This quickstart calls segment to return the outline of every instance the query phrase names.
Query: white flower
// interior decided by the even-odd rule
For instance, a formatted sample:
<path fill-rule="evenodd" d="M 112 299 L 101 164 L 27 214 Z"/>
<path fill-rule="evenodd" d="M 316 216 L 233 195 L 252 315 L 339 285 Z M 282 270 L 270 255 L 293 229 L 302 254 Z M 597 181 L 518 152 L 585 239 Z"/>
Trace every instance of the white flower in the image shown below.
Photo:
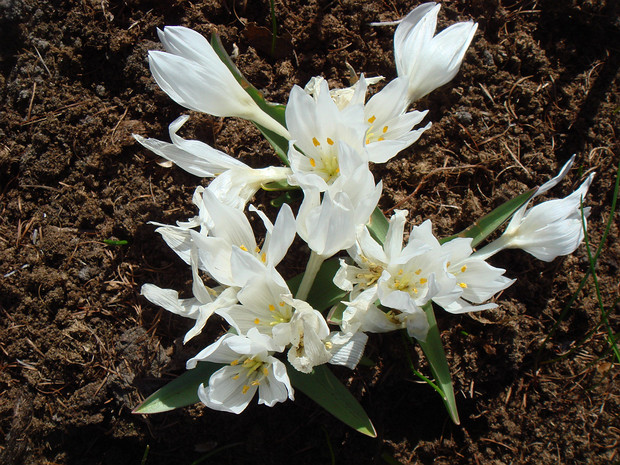
<path fill-rule="evenodd" d="M 287 357 L 292 366 L 303 373 L 310 373 L 314 366 L 326 363 L 331 359 L 332 355 L 327 348 L 325 340 L 329 336 L 330 332 L 326 322 L 321 313 L 314 309 L 306 302 L 283 295 L 282 299 L 294 309 L 293 315 L 288 324 L 279 324 L 274 326 L 273 331 L 274 342 L 279 346 L 286 346 L 291 345 Z"/>
<path fill-rule="evenodd" d="M 198 390 L 198 396 L 203 403 L 212 409 L 239 414 L 246 408 L 258 390 L 259 404 L 264 404 L 270 407 L 287 399 L 294 400 L 294 392 L 287 374 L 285 365 L 272 355 L 277 349 L 269 337 L 260 333 L 255 329 L 251 329 L 246 336 L 227 334 L 192 358 L 187 363 L 187 369 L 194 369 L 199 361 L 207 361 L 217 363 L 224 363 L 228 365 L 213 373 L 209 380 L 208 386 L 201 384 Z"/>
<path fill-rule="evenodd" d="M 209 43 L 201 34 L 187 28 L 175 26 L 176 27 L 165 27 L 163 31 L 158 29 L 158 34 L 167 52 L 149 51 L 149 61 L 152 74 L 160 87 L 177 103 L 187 108 L 217 116 L 233 116 L 250 120 L 288 139 L 290 138 L 287 130 L 279 123 L 264 112 L 260 108 L 237 81 L 231 72 L 218 56 Z"/>
<path fill-rule="evenodd" d="M 257 275 L 250 279 L 237 295 L 239 305 L 234 305 L 218 313 L 240 334 L 246 334 L 251 328 L 255 328 L 262 334 L 272 337 L 274 328 L 280 325 L 287 325 L 291 320 L 294 310 L 289 302 L 292 296 L 288 287 L 273 279 L 268 274 Z M 287 343 L 286 341 L 279 350 L 283 350 Z"/>
<path fill-rule="evenodd" d="M 461 22 L 450 26 L 434 37 L 440 5 L 431 2 L 422 4 L 409 13 L 400 23 L 395 32 L 394 39 L 394 50 L 396 66 L 399 77 L 405 77 L 409 80 L 408 101 L 412 103 L 453 79 L 459 69 L 470 43 L 477 28 L 477 24 L 471 22 Z"/>
<path fill-rule="evenodd" d="M 364 135 L 366 131 L 362 104 L 350 105 L 340 111 L 330 96 L 327 83 L 323 80 L 320 84 L 321 90 L 315 99 L 296 86 L 292 88 L 286 110 L 286 122 L 292 137 L 288 155 L 293 173 L 289 178 L 289 184 L 298 185 L 305 189 L 311 188 L 324 192 L 341 174 L 340 159 L 342 155 L 339 149 L 343 143 L 366 158 L 362 162 L 368 162 L 367 155 L 363 150 Z"/>
<path fill-rule="evenodd" d="M 557 176 L 538 188 L 530 200 L 515 212 L 503 235 L 498 239 L 478 251 L 474 256 L 479 258 L 484 259 L 506 248 L 519 248 L 531 254 L 538 259 L 549 262 L 560 256 L 567 255 L 575 251 L 583 240 L 584 234 L 581 206 L 594 177 L 594 173 L 590 174 L 577 190 L 565 198 L 546 201 L 528 209 L 530 202 L 536 197 L 544 193 L 561 181 L 570 169 L 574 161 L 575 155 L 565 165 Z M 589 215 L 590 210 L 587 206 L 583 210 L 584 218 Z"/>
<path fill-rule="evenodd" d="M 458 238 L 441 245 L 432 232 L 431 222 L 427 220 L 421 225 L 413 228 L 406 246 L 402 247 L 406 212 L 397 210 L 391 219 L 383 246 L 374 241 L 366 228 L 359 228 L 356 244 L 348 251 L 356 265 L 349 265 L 343 260 L 333 282 L 342 289 L 351 291 L 350 300 L 343 314 L 343 330 L 349 332 L 361 331 L 384 332 L 406 327 L 411 336 L 424 340 L 428 329 L 428 322 L 422 308 L 431 300 L 453 313 L 494 308 L 495 304 L 479 305 L 514 282 L 502 276 L 505 270 L 492 267 L 480 259 L 471 257 L 471 239 Z M 384 312 L 375 306 L 377 299 L 388 311 Z"/>
<path fill-rule="evenodd" d="M 382 181 L 375 185 L 372 173 L 368 170 L 368 165 L 358 153 L 346 144 L 339 142 L 339 175 L 324 193 L 322 199 L 319 189 L 310 187 L 304 189 L 304 199 L 297 215 L 297 232 L 302 239 L 306 241 L 311 250 L 324 257 L 328 257 L 353 245 L 355 241 L 357 227 L 366 224 L 377 204 L 382 190 Z"/>
<path fill-rule="evenodd" d="M 251 225 L 242 211 L 224 204 L 210 190 L 205 190 L 203 194 L 204 203 L 212 222 L 208 236 L 190 229 L 190 239 L 198 248 L 199 268 L 207 272 L 218 282 L 225 285 L 242 287 L 255 274 L 271 273 L 274 278 L 282 279 L 274 269 L 286 253 L 295 236 L 295 220 L 291 210 L 287 204 L 282 205 L 274 226 L 264 215 L 261 216 L 267 230 L 267 236 L 262 248 L 258 247 Z"/>
<path fill-rule="evenodd" d="M 418 140 L 422 133 L 431 127 L 431 122 L 419 129 L 411 130 L 422 121 L 428 112 L 427 110 L 422 112 L 416 111 L 406 112 L 409 102 L 407 97 L 409 81 L 405 78 L 397 78 L 388 83 L 383 89 L 372 97 L 364 106 L 364 117 L 369 126 L 366 132 L 365 139 L 366 148 L 369 155 L 369 161 L 376 163 L 384 163 L 388 161 L 401 151 L 410 146 Z"/>
<path fill-rule="evenodd" d="M 171 161 L 190 173 L 202 177 L 217 177 L 207 186 L 221 201 L 243 211 L 247 203 L 264 184 L 284 180 L 290 175 L 291 171 L 288 167 L 269 167 L 261 169 L 253 169 L 242 162 L 198 140 L 186 140 L 177 135 L 178 131 L 190 116 L 185 115 L 178 118 L 170 124 L 169 131 L 172 144 L 152 138 L 147 139 L 139 135 L 134 134 L 134 138 L 142 145 L 162 157 Z"/>
<path fill-rule="evenodd" d="M 368 337 L 363 333 L 359 332 L 353 333 L 337 332 L 333 331 L 328 337 L 325 343 L 326 347 L 330 353 L 331 357 L 329 363 L 335 365 L 342 365 L 352 369 L 356 367 L 362 357 Z"/>
<path fill-rule="evenodd" d="M 364 123 L 366 127 L 364 142 L 369 161 L 375 163 L 385 163 L 397 154 L 417 141 L 424 131 L 430 128 L 430 123 L 421 129 L 411 130 L 424 119 L 428 111 L 421 112 L 417 111 L 406 112 L 409 105 L 408 96 L 408 78 L 400 78 L 394 79 L 364 105 L 367 85 L 377 82 L 378 78 L 367 79 L 362 75 L 355 85 L 349 88 L 328 90 L 338 109 L 342 111 L 350 107 L 358 108 L 363 105 Z M 306 86 L 305 90 L 318 102 L 321 92 L 327 92 L 327 82 L 321 77 L 314 77 Z"/>

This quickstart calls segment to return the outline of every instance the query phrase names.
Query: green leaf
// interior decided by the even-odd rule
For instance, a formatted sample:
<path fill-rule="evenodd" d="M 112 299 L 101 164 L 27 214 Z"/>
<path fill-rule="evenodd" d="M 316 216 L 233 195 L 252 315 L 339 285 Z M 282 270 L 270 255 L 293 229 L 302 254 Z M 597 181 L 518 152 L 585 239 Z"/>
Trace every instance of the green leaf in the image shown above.
<path fill-rule="evenodd" d="M 308 296 L 307 301 L 313 308 L 321 312 L 337 304 L 349 293 L 337 287 L 333 282 L 333 278 L 340 266 L 338 258 L 326 260 L 322 265 L 316 277 Z M 289 288 L 294 295 L 296 294 L 303 277 L 303 272 L 288 281 Z"/>
<path fill-rule="evenodd" d="M 287 372 L 293 386 L 302 392 L 338 419 L 365 435 L 372 437 L 377 437 L 376 430 L 366 413 L 357 400 L 349 391 L 334 375 L 326 365 L 316 366 L 311 374 L 304 374 L 287 364 Z"/>
<path fill-rule="evenodd" d="M 452 382 L 450 373 L 450 369 L 448 364 L 433 310 L 432 303 L 428 302 L 423 308 L 426 314 L 430 327 L 425 342 L 418 341 L 429 363 L 431 370 L 436 382 L 443 393 L 442 399 L 452 419 L 455 424 L 460 424 Z"/>
<path fill-rule="evenodd" d="M 207 362 L 199 362 L 195 368 L 187 371 L 151 395 L 146 400 L 133 410 L 133 413 L 142 414 L 150 414 L 164 412 L 190 405 L 200 402 L 197 392 L 200 384 L 207 383 L 211 375 L 224 365 Z"/>
<path fill-rule="evenodd" d="M 341 324 L 344 311 L 346 309 L 346 305 L 342 302 L 338 302 L 335 306 L 332 307 L 327 316 L 327 320 L 329 324 L 339 325 Z"/>
<path fill-rule="evenodd" d="M 371 235 L 379 244 L 383 244 L 386 238 L 387 233 L 389 225 L 389 220 L 385 216 L 381 210 L 377 207 L 373 212 L 367 225 L 367 229 L 368 229 Z"/>
<path fill-rule="evenodd" d="M 273 191 L 294 190 L 298 190 L 301 188 L 298 186 L 292 186 L 288 183 L 286 179 L 281 180 L 264 184 L 262 183 L 261 188 L 266 191 Z"/>
<path fill-rule="evenodd" d="M 285 105 L 272 103 L 267 101 L 259 90 L 254 87 L 242 74 L 233 62 L 231 58 L 226 51 L 219 36 L 214 33 L 211 37 L 211 45 L 218 56 L 229 69 L 241 86 L 250 96 L 263 111 L 286 128 L 285 115 Z M 273 147 L 279 157 L 285 165 L 289 164 L 287 156 L 289 140 L 265 128 L 258 124 L 254 123 Z"/>
<path fill-rule="evenodd" d="M 472 247 L 475 247 L 490 235 L 506 221 L 523 205 L 532 198 L 537 189 L 534 188 L 504 203 L 486 215 L 481 218 L 474 224 L 458 234 L 440 240 L 441 244 L 447 242 L 457 237 L 473 238 Z"/>

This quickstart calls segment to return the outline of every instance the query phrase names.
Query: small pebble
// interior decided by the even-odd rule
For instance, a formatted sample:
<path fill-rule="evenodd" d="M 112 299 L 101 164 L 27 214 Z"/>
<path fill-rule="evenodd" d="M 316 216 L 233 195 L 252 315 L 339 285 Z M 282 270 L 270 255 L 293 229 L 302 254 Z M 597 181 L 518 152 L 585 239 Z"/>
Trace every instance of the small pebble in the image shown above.
<path fill-rule="evenodd" d="M 457 111 L 455 116 L 458 122 L 464 125 L 469 125 L 472 123 L 473 119 L 472 114 L 466 111 Z"/>

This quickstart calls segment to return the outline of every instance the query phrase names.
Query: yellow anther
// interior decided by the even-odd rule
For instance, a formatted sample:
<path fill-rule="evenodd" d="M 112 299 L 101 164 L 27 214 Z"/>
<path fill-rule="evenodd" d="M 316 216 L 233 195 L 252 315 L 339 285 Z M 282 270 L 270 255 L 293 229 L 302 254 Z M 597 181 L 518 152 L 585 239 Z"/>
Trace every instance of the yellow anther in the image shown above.
<path fill-rule="evenodd" d="M 250 386 L 246 385 L 244 385 L 242 389 L 242 393 L 246 395 L 250 388 Z"/>
<path fill-rule="evenodd" d="M 247 252 L 248 250 L 246 246 L 242 245 L 239 247 L 240 249 Z"/>
<path fill-rule="evenodd" d="M 268 368 L 267 367 L 263 367 L 262 369 L 262 373 L 266 376 L 270 375 L 269 374 Z"/>
<path fill-rule="evenodd" d="M 260 319 L 258 318 L 257 317 L 254 321 L 254 324 L 258 325 L 260 323 Z"/>
<path fill-rule="evenodd" d="M 367 146 L 370 142 L 370 138 L 367 138 L 365 142 L 366 145 L 367 143 Z"/>
<path fill-rule="evenodd" d="M 255 380 L 250 383 L 254 386 L 256 386 L 260 385 L 260 382 L 258 380 Z"/>
<path fill-rule="evenodd" d="M 239 360 L 236 359 L 236 360 L 231 361 L 230 364 L 231 366 L 235 366 L 239 364 Z"/>
<path fill-rule="evenodd" d="M 328 138 L 326 139 L 328 144 L 330 145 L 334 145 L 334 141 L 330 138 Z"/>
<path fill-rule="evenodd" d="M 428 280 L 425 278 L 421 278 L 420 280 L 420 284 L 426 284 Z"/>
<path fill-rule="evenodd" d="M 403 269 L 399 269 L 398 271 L 398 275 L 402 275 L 404 271 Z"/>
<path fill-rule="evenodd" d="M 237 374 L 232 377 L 233 380 L 237 380 L 239 378 L 239 374 Z"/>
<path fill-rule="evenodd" d="M 465 272 L 467 268 L 467 266 L 465 265 L 463 266 L 462 266 L 460 271 L 463 272 Z"/>
<path fill-rule="evenodd" d="M 320 143 L 316 137 L 313 137 L 312 141 L 315 147 L 317 147 L 321 144 Z"/>
<path fill-rule="evenodd" d="M 275 306 L 273 304 L 269 304 L 269 311 L 273 312 L 274 310 L 275 312 Z"/>
<path fill-rule="evenodd" d="M 316 160 L 315 162 L 314 158 L 310 158 L 310 161 L 309 161 L 312 167 L 316 167 Z"/>
<path fill-rule="evenodd" d="M 380 141 L 384 141 L 386 139 L 384 137 L 380 137 L 376 140 Z"/>
<path fill-rule="evenodd" d="M 458 284 L 460 287 L 464 289 L 468 287 L 466 283 L 464 282 L 462 282 Z"/>
<path fill-rule="evenodd" d="M 446 267 L 450 267 L 451 264 L 452 263 L 448 261 L 446 264 Z"/>
<path fill-rule="evenodd" d="M 261 260 L 264 264 L 266 261 L 266 253 L 262 253 L 261 256 Z"/>
<path fill-rule="evenodd" d="M 324 345 L 327 350 L 331 350 L 333 346 L 333 345 L 330 341 L 326 341 Z"/>
<path fill-rule="evenodd" d="M 284 301 L 280 301 L 279 304 L 279 306 L 283 307 L 285 306 L 285 302 Z"/>
<path fill-rule="evenodd" d="M 260 247 L 256 246 L 255 248 L 255 252 L 258 253 L 260 253 L 261 250 Z"/>
<path fill-rule="evenodd" d="M 416 295 L 418 293 L 418 289 L 417 288 L 413 288 L 413 291 Z"/>
<path fill-rule="evenodd" d="M 376 116 L 372 115 L 374 116 L 371 116 L 368 120 L 368 121 L 370 124 L 374 123 L 375 119 L 376 121 Z"/>
<path fill-rule="evenodd" d="M 387 125 L 383 127 L 382 132 L 385 134 L 388 130 L 388 126 Z"/>
<path fill-rule="evenodd" d="M 336 174 L 340 173 L 340 170 L 338 166 L 335 171 Z"/>
<path fill-rule="evenodd" d="M 420 275 L 422 271 L 423 270 L 419 269 L 415 271 L 416 276 L 417 275 Z"/>

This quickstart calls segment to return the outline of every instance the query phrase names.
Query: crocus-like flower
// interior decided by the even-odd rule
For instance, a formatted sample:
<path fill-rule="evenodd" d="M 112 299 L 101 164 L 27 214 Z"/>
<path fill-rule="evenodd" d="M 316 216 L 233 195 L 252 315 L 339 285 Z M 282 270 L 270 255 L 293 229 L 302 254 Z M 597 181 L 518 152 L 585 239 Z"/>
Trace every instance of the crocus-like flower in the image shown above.
<path fill-rule="evenodd" d="M 409 105 L 408 96 L 408 78 L 398 78 L 391 81 L 364 105 L 367 85 L 376 82 L 378 78 L 367 79 L 362 75 L 354 85 L 348 88 L 328 90 L 339 111 L 345 110 L 350 106 L 359 108 L 363 104 L 364 123 L 366 127 L 364 142 L 369 161 L 373 163 L 385 163 L 397 154 L 417 141 L 424 131 L 430 128 L 430 122 L 422 128 L 413 130 L 425 117 L 428 111 L 418 111 L 406 112 Z M 321 92 L 327 92 L 327 82 L 321 77 L 313 77 L 305 88 L 306 92 L 318 102 Z"/>
<path fill-rule="evenodd" d="M 261 169 L 253 169 L 242 162 L 198 140 L 186 140 L 176 134 L 190 116 L 183 115 L 170 124 L 169 131 L 172 144 L 152 138 L 147 138 L 134 134 L 134 138 L 142 145 L 162 157 L 171 161 L 189 173 L 202 177 L 217 177 L 209 184 L 208 189 L 212 192 L 223 202 L 242 210 L 263 184 L 284 180 L 292 173 L 288 167 L 269 167 Z"/>
<path fill-rule="evenodd" d="M 339 142 L 339 175 L 324 193 L 322 200 L 319 189 L 311 187 L 304 189 L 304 199 L 298 213 L 297 220 L 297 232 L 301 238 L 305 240 L 312 251 L 323 257 L 329 257 L 340 251 L 352 246 L 355 241 L 357 227 L 366 224 L 377 204 L 382 190 L 382 181 L 375 185 L 373 176 L 368 168 L 368 164 L 360 154 L 344 143 Z"/>
<path fill-rule="evenodd" d="M 255 329 L 251 329 L 246 336 L 227 334 L 188 361 L 187 368 L 192 370 L 201 361 L 228 364 L 210 376 L 208 386 L 201 384 L 198 390 L 198 396 L 203 403 L 212 409 L 239 414 L 246 408 L 258 390 L 259 404 L 264 404 L 270 407 L 287 399 L 294 400 L 294 392 L 287 374 L 285 365 L 272 355 L 277 349 L 270 337 L 260 333 Z"/>
<path fill-rule="evenodd" d="M 395 32 L 394 39 L 394 50 L 396 67 L 399 77 L 405 77 L 409 80 L 408 95 L 408 101 L 412 103 L 453 79 L 459 69 L 471 41 L 477 28 L 477 24 L 471 22 L 461 22 L 450 26 L 434 37 L 440 5 L 431 2 L 422 4 L 409 13 L 400 23 Z"/>
<path fill-rule="evenodd" d="M 356 244 L 348 251 L 356 263 L 352 266 L 341 260 L 341 267 L 334 279 L 334 283 L 342 289 L 351 291 L 351 298 L 343 315 L 342 329 L 347 332 L 363 331 L 384 332 L 406 327 L 410 335 L 423 340 L 428 330 L 428 322 L 421 307 L 431 300 L 453 313 L 494 308 L 495 304 L 478 305 L 489 299 L 492 295 L 509 286 L 513 281 L 502 276 L 505 270 L 492 267 L 479 259 L 471 257 L 471 239 L 458 238 L 441 245 L 433 234 L 430 220 L 412 229 L 408 244 L 402 247 L 406 211 L 397 210 L 391 219 L 383 246 L 374 241 L 366 228 L 359 228 Z M 384 312 L 375 306 L 377 299 L 388 311 Z"/>
<path fill-rule="evenodd" d="M 174 27 L 165 27 L 163 31 L 158 29 L 158 34 L 167 52 L 149 51 L 149 62 L 152 74 L 159 86 L 177 103 L 187 108 L 221 117 L 228 116 L 240 117 L 254 122 L 286 138 L 290 138 L 287 129 L 264 112 L 241 86 L 204 37 L 191 29 L 176 26 Z"/>
<path fill-rule="evenodd" d="M 321 313 L 314 309 L 304 301 L 283 296 L 283 300 L 295 309 L 289 324 L 276 325 L 273 330 L 274 341 L 281 346 L 291 345 L 287 357 L 292 366 L 304 373 L 310 373 L 314 366 L 326 363 L 331 359 L 332 355 L 326 346 L 325 341 L 330 332 L 326 322 Z"/>
<path fill-rule="evenodd" d="M 546 192 L 560 182 L 570 169 L 574 161 L 574 155 L 564 166 L 558 175 L 538 188 L 530 200 L 515 212 L 503 235 L 498 239 L 478 251 L 474 257 L 485 259 L 503 249 L 510 248 L 518 248 L 524 250 L 540 260 L 550 262 L 558 256 L 567 255 L 575 251 L 583 240 L 584 236 L 581 206 L 594 177 L 594 173 L 590 174 L 577 190 L 565 198 L 546 201 L 528 209 L 529 205 L 533 198 Z M 582 209 L 584 217 L 589 216 L 590 208 L 586 207 Z"/>

